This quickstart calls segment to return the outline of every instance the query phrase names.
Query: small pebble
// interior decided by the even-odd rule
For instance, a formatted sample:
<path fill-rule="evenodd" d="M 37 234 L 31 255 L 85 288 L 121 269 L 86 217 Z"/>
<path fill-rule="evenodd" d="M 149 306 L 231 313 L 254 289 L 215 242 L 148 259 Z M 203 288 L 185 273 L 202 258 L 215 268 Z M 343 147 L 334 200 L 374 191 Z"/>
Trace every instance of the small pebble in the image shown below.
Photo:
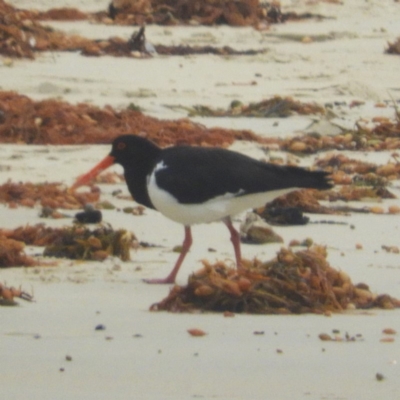
<path fill-rule="evenodd" d="M 380 373 L 376 373 L 376 379 L 377 381 L 381 381 L 385 379 L 384 375 Z"/>
<path fill-rule="evenodd" d="M 392 328 L 387 328 L 383 329 L 382 333 L 388 335 L 393 335 L 397 334 L 397 331 Z"/>
<path fill-rule="evenodd" d="M 322 334 L 318 334 L 320 335 L 318 336 L 320 340 L 325 341 L 331 341 L 332 339 L 333 338 L 329 335 L 325 333 L 320 333 Z"/>
<path fill-rule="evenodd" d="M 195 328 L 191 329 L 188 329 L 187 331 L 191 336 L 198 337 L 204 336 L 208 333 L 200 329 Z"/>

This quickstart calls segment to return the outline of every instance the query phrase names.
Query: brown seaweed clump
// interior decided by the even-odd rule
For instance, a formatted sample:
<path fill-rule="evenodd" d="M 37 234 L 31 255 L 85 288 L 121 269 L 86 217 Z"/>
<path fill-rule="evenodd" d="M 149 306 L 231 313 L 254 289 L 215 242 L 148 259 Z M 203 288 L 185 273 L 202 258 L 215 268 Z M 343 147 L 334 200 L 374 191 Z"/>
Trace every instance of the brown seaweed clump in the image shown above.
<path fill-rule="evenodd" d="M 388 118 L 380 117 L 372 118 L 373 127 L 366 126 L 360 122 L 356 123 L 356 129 L 344 132 L 338 135 L 320 135 L 317 133 L 308 134 L 285 139 L 279 142 L 280 149 L 294 153 L 301 154 L 312 154 L 323 151 L 330 150 L 351 150 L 376 151 L 400 149 L 400 117 L 396 113 L 397 117 L 393 120 Z"/>
<path fill-rule="evenodd" d="M 90 40 L 76 35 L 72 36 L 68 36 L 63 33 L 44 26 L 32 19 L 35 14 L 28 11 L 18 10 L 1 0 L 0 1 L 0 54 L 11 57 L 26 58 L 34 59 L 34 51 L 44 51 L 57 50 L 72 51 L 84 48 L 91 44 Z"/>
<path fill-rule="evenodd" d="M 95 15 L 98 20 L 105 20 L 110 19 L 116 23 L 121 24 L 149 24 L 174 25 L 192 23 L 196 23 L 205 25 L 222 24 L 226 24 L 234 26 L 243 26 L 256 25 L 264 16 L 258 0 L 238 0 L 234 1 L 224 0 L 144 0 L 137 1 L 127 0 L 113 0 L 110 4 L 108 13 L 102 12 Z"/>
<path fill-rule="evenodd" d="M 136 49 L 133 39 L 127 41 L 118 37 L 114 38 L 98 40 L 92 40 L 76 35 L 69 35 L 42 25 L 36 20 L 82 20 L 88 18 L 88 15 L 83 13 L 78 10 L 65 8 L 59 9 L 53 9 L 46 12 L 23 10 L 18 10 L 0 0 L 0 54 L 11 57 L 26 58 L 34 59 L 36 51 L 81 51 L 81 54 L 89 56 L 99 56 L 107 54 L 115 56 L 136 57 L 139 55 L 131 53 Z M 228 54 L 245 55 L 258 54 L 259 51 L 238 52 L 228 47 L 222 49 L 214 48 L 209 46 L 193 48 L 189 46 L 156 46 L 156 50 L 161 54 L 175 55 L 198 54 L 206 54 L 210 53 L 222 55 Z M 124 17 L 128 16 L 123 12 Z"/>
<path fill-rule="evenodd" d="M 14 183 L 9 181 L 0 186 L 0 202 L 6 203 L 11 207 L 16 207 L 19 205 L 29 207 L 33 207 L 39 203 L 42 207 L 70 209 L 78 209 L 88 203 L 93 203 L 99 201 L 100 192 L 95 188 L 88 192 L 81 193 L 68 191 L 67 187 L 59 183 L 43 183 L 35 184 L 30 182 L 24 183 Z"/>
<path fill-rule="evenodd" d="M 133 245 L 136 239 L 133 234 L 123 229 L 115 230 L 109 226 L 103 225 L 93 230 L 81 225 L 76 225 L 68 227 L 56 228 L 47 227 L 43 224 L 37 224 L 33 226 L 20 227 L 13 230 L 0 230 L 0 234 L 10 240 L 17 241 L 23 245 L 26 244 L 37 246 L 45 246 L 43 255 L 48 257 L 65 258 L 77 260 L 102 260 L 110 256 L 115 256 L 120 258 L 124 261 L 130 260 L 130 249 Z"/>
<path fill-rule="evenodd" d="M 320 205 L 318 201 L 321 195 L 318 190 L 310 189 L 304 189 L 291 192 L 285 195 L 279 197 L 268 203 L 265 207 L 266 211 L 262 209 L 257 211 L 263 218 L 263 213 L 269 214 L 268 209 L 283 208 L 295 208 L 301 210 L 302 212 L 322 214 L 334 214 L 335 212 L 328 207 Z"/>
<path fill-rule="evenodd" d="M 388 44 L 388 48 L 384 51 L 389 54 L 393 54 L 400 55 L 400 37 L 398 38 L 397 38 L 395 42 L 391 43 L 390 41 Z"/>
<path fill-rule="evenodd" d="M 353 183 L 359 186 L 366 185 L 377 187 L 378 186 L 385 186 L 390 181 L 395 180 L 400 178 L 400 164 L 397 153 L 393 153 L 391 159 L 387 164 L 379 165 L 350 158 L 340 153 L 333 154 L 327 154 L 316 161 L 315 166 L 330 173 L 331 178 L 334 182 L 336 184 L 348 185 Z"/>
<path fill-rule="evenodd" d="M 281 23 L 291 20 L 295 20 L 314 18 L 319 19 L 326 18 L 321 15 L 309 13 L 298 14 L 294 12 L 281 12 L 280 1 L 262 2 L 254 0 L 131 0 L 112 0 L 108 8 L 108 12 L 99 12 L 92 15 L 94 19 L 108 24 L 113 23 L 125 25 L 141 25 L 145 24 L 176 25 L 186 24 L 197 25 L 219 25 L 242 26 L 252 26 L 259 29 L 264 29 L 268 24 Z"/>
<path fill-rule="evenodd" d="M 14 92 L 0 92 L 0 143 L 50 144 L 108 144 L 119 135 L 136 133 L 149 139 L 161 146 L 177 145 L 228 146 L 236 140 L 245 140 L 269 143 L 271 139 L 263 139 L 252 132 L 247 130 L 231 130 L 219 128 L 208 129 L 201 125 L 185 119 L 166 121 L 150 117 L 129 108 L 119 111 L 114 110 L 110 105 L 102 108 L 83 103 L 75 105 L 53 99 L 35 101 L 26 96 L 21 95 Z"/>
<path fill-rule="evenodd" d="M 210 117 L 248 117 L 271 118 L 283 118 L 294 115 L 324 114 L 324 108 L 316 104 L 297 101 L 290 97 L 273 96 L 275 97 L 246 105 L 237 100 L 232 101 L 228 109 L 214 109 L 208 106 L 200 105 L 192 107 L 180 107 L 188 111 L 188 116 L 191 117 L 195 116 Z"/>
<path fill-rule="evenodd" d="M 37 262 L 33 258 L 26 255 L 24 251 L 25 243 L 21 241 L 10 238 L 2 234 L 0 230 L 0 268 L 12 267 L 19 266 L 30 266 L 37 265 Z"/>
<path fill-rule="evenodd" d="M 349 277 L 345 272 L 337 270 L 330 266 L 326 259 L 326 248 L 319 246 L 314 246 L 309 249 L 296 252 L 286 249 L 281 249 L 276 258 L 268 262 L 263 262 L 256 260 L 248 262 L 244 270 L 238 270 L 228 267 L 223 261 L 212 265 L 203 260 L 204 268 L 190 276 L 187 285 L 183 287 L 175 286 L 164 300 L 151 306 L 151 310 L 165 310 L 175 312 L 195 312 L 200 311 L 232 312 L 262 314 L 290 314 L 313 313 L 324 314 L 332 312 L 340 312 L 347 309 L 366 309 L 375 307 L 389 309 L 400 307 L 400 301 L 387 295 L 374 295 L 365 283 L 354 285 Z"/>
<path fill-rule="evenodd" d="M 26 292 L 21 290 L 21 288 L 17 289 L 13 287 L 8 287 L 0 282 L 0 306 L 13 306 L 18 304 L 14 299 L 15 297 L 20 298 L 27 301 L 33 301 L 33 296 Z"/>

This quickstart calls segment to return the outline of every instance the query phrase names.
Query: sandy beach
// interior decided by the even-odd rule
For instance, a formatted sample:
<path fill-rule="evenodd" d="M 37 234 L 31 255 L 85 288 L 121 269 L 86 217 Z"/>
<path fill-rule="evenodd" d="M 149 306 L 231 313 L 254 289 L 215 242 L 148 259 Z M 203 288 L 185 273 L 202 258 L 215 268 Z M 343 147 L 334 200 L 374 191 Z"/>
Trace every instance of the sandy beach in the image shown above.
<path fill-rule="evenodd" d="M 77 262 L 59 259 L 56 266 L 1 269 L 1 281 L 9 286 L 20 286 L 34 294 L 35 303 L 19 301 L 19 307 L 0 307 L 0 351 L 3 361 L 0 367 L 0 384 L 3 397 L 9 399 L 174 399 L 367 400 L 400 398 L 400 350 L 398 333 L 393 342 L 382 342 L 384 328 L 392 328 L 400 333 L 400 310 L 359 310 L 330 315 L 235 315 L 232 319 L 217 313 L 181 314 L 149 311 L 149 307 L 169 294 L 170 285 L 147 285 L 141 280 L 167 275 L 178 254 L 172 250 L 183 240 L 183 228 L 152 210 L 145 210 L 144 215 L 130 216 L 116 210 L 103 210 L 103 219 L 116 229 L 123 228 L 133 232 L 140 240 L 157 246 L 131 250 L 131 261 L 109 258 L 102 262 Z M 186 118 L 187 112 L 172 106 L 190 107 L 199 104 L 225 108 L 233 101 L 254 102 L 276 95 L 291 96 L 301 101 L 334 104 L 335 118 L 313 115 L 285 118 L 191 118 L 204 126 L 251 130 L 262 137 L 287 137 L 319 127 L 323 133 L 354 126 L 356 121 L 378 117 L 396 117 L 392 101 L 400 101 L 399 56 L 384 54 L 387 44 L 400 36 L 400 2 L 345 0 L 341 3 L 293 1 L 282 1 L 282 9 L 319 14 L 329 17 L 274 25 L 263 31 L 247 28 L 188 26 L 146 26 L 146 38 L 153 44 L 227 45 L 237 49 L 265 49 L 266 53 L 253 56 L 157 56 L 146 59 L 103 57 L 86 57 L 74 52 L 50 52 L 38 54 L 35 60 L 14 59 L 10 66 L 0 57 L 0 90 L 12 90 L 36 100 L 56 97 L 74 104 L 81 102 L 123 109 L 132 103 L 141 107 L 147 115 L 161 119 Z M 400 254 L 386 253 L 380 246 L 399 246 L 399 215 L 355 214 L 333 215 L 328 219 L 345 224 L 311 224 L 293 227 L 273 227 L 287 246 L 292 239 L 312 238 L 316 243 L 327 246 L 329 264 L 349 274 L 353 282 L 366 282 L 373 292 L 400 297 Z M 109 145 L 35 146 L 3 143 L 0 147 L 0 182 L 60 182 L 69 186 L 110 151 Z M 201 260 L 233 260 L 232 248 L 226 228 L 222 223 L 193 226 L 194 243 L 177 278 L 177 283 L 183 285 L 191 273 L 201 267 Z M 42 23 L 66 32 L 94 39 L 118 36 L 127 39 L 137 27 L 108 26 L 86 22 L 49 22 Z M 42 222 L 39 207 L 12 209 L 0 204 L 0 229 Z M 106 0 L 38 0 L 33 7 L 43 10 L 59 7 L 76 7 L 83 11 L 105 10 L 108 4 Z M 266 260 L 272 259 L 282 244 L 242 245 L 243 256 L 250 259 L 256 256 Z M 114 198 L 111 193 L 117 189 L 128 194 L 125 183 L 100 186 L 102 200 L 109 200 L 119 208 L 133 205 L 132 201 Z M 342 152 L 350 157 L 381 164 L 387 163 L 393 151 L 369 152 Z M 255 143 L 235 142 L 230 148 L 259 159 L 266 157 L 265 149 Z M 320 333 L 355 336 L 355 341 L 320 341 Z M 30 1 L 14 0 L 8 2 L 18 8 L 33 8 Z M 70 220 L 48 219 L 45 224 L 54 227 L 69 224 Z M 399 198 L 378 202 L 383 209 L 400 204 Z M 196 327 L 208 333 L 202 337 L 192 337 L 186 331 Z M 301 165 L 310 166 L 319 154 L 299 159 Z M 25 252 L 40 257 L 43 248 L 28 246 Z M 400 197 L 400 183 L 394 180 L 390 187 L 391 192 Z M 288 156 L 283 151 L 271 149 L 268 156 Z M 321 221 L 325 216 L 309 214 L 311 223 Z M 351 109 L 346 105 L 353 100 L 364 103 Z M 233 222 L 238 226 L 245 216 L 240 214 Z M 369 200 L 356 206 L 376 204 Z M 106 329 L 94 330 L 100 323 Z M 385 103 L 386 107 L 376 107 L 376 103 Z"/>

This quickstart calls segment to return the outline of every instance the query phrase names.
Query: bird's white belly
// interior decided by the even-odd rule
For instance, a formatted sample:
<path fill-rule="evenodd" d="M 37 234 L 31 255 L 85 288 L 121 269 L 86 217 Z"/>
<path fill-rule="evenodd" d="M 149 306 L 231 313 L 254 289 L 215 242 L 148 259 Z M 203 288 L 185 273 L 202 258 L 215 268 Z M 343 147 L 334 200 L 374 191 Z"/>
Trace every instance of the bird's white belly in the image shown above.
<path fill-rule="evenodd" d="M 149 177 L 148 186 L 148 190 L 149 196 L 155 208 L 167 217 L 186 226 L 201 223 L 207 223 L 221 220 L 226 217 L 235 215 L 248 209 L 260 207 L 280 196 L 297 189 L 291 188 L 240 196 L 236 196 L 231 193 L 219 196 L 209 200 L 204 203 L 194 204 L 184 204 L 180 203 L 168 192 L 158 187 L 155 182 L 154 173 Z"/>

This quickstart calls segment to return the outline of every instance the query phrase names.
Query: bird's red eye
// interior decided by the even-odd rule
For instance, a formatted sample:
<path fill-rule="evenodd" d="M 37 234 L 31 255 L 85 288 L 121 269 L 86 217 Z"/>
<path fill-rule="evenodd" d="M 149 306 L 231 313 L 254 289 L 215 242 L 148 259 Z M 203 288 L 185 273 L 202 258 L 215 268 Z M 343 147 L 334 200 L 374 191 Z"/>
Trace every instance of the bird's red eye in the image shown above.
<path fill-rule="evenodd" d="M 121 142 L 117 144 L 117 149 L 120 150 L 124 150 L 126 148 L 126 144 L 123 142 Z"/>

